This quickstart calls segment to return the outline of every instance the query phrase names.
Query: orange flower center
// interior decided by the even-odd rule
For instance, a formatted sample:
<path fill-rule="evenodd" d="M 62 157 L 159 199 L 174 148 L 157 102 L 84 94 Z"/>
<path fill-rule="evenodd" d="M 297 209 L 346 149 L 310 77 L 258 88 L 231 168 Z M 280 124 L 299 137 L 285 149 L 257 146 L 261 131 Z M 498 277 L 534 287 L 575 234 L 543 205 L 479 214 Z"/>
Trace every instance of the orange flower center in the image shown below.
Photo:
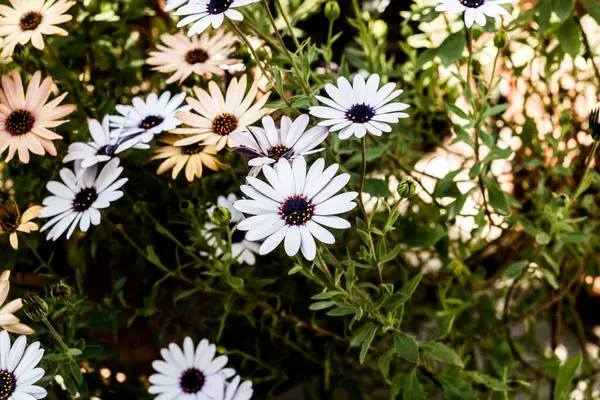
<path fill-rule="evenodd" d="M 186 62 L 192 65 L 196 64 L 197 63 L 203 63 L 208 60 L 209 56 L 207 52 L 205 50 L 201 49 L 197 48 L 199 49 L 193 49 L 189 51 L 185 54 L 185 58 Z"/>
<path fill-rule="evenodd" d="M 30 111 L 19 109 L 14 111 L 9 115 L 5 121 L 5 130 L 10 134 L 14 136 L 20 136 L 25 134 L 29 132 L 34 127 L 35 119 Z"/>
<path fill-rule="evenodd" d="M 42 22 L 42 15 L 38 12 L 30 11 L 22 15 L 19 25 L 22 31 L 32 30 L 36 29 Z"/>
<path fill-rule="evenodd" d="M 190 145 L 184 146 L 181 149 L 181 153 L 185 155 L 191 155 L 198 154 L 202 152 L 205 146 L 198 143 Z"/>
<path fill-rule="evenodd" d="M 235 130 L 238 126 L 238 121 L 236 116 L 228 113 L 224 113 L 215 117 L 212 122 L 212 131 L 222 136 L 226 136 Z"/>

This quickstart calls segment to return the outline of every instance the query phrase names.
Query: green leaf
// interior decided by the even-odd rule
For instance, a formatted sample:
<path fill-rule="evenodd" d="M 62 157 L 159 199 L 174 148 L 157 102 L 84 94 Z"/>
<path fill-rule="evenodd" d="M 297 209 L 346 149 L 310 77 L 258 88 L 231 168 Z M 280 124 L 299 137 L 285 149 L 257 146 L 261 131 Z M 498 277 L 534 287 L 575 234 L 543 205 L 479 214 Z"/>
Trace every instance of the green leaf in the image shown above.
<path fill-rule="evenodd" d="M 82 384 L 83 380 L 83 376 L 79 366 L 76 362 L 70 360 L 69 365 L 69 369 L 71 374 L 73 378 L 79 387 Z"/>
<path fill-rule="evenodd" d="M 461 359 L 456 352 L 452 349 L 441 343 L 437 342 L 420 342 L 420 347 L 423 351 L 425 355 L 443 363 L 455 365 L 464 368 L 464 364 Z"/>
<path fill-rule="evenodd" d="M 366 157 L 367 161 L 372 161 L 377 159 L 381 157 L 389 147 L 390 145 L 389 143 L 384 145 L 380 145 L 368 148 Z M 362 154 L 359 152 L 353 156 L 346 162 L 351 163 L 356 163 L 362 161 Z"/>
<path fill-rule="evenodd" d="M 402 394 L 403 400 L 427 400 L 427 396 L 421 384 L 418 380 L 415 367 L 410 373 L 407 377 L 404 388 Z"/>
<path fill-rule="evenodd" d="M 437 377 L 443 387 L 444 395 L 444 400 L 478 400 L 478 396 L 471 386 L 464 381 L 458 378 L 443 375 Z"/>
<path fill-rule="evenodd" d="M 390 364 L 394 354 L 394 350 L 395 349 L 391 348 L 382 354 L 383 355 L 379 358 L 378 365 L 380 370 L 383 376 L 387 379 L 389 372 Z"/>
<path fill-rule="evenodd" d="M 393 294 L 386 299 L 383 305 L 390 308 L 394 308 L 404 303 L 409 300 L 418 286 L 424 274 L 418 274 L 405 284 L 402 288 L 398 293 Z"/>
<path fill-rule="evenodd" d="M 573 10 L 574 6 L 574 0 L 553 0 L 552 5 L 554 12 L 557 14 L 561 21 L 565 21 L 571 14 Z"/>
<path fill-rule="evenodd" d="M 447 67 L 452 64 L 460 58 L 466 45 L 466 37 L 463 31 L 459 31 L 459 32 L 449 35 L 445 40 L 438 48 L 437 53 L 445 67 Z"/>
<path fill-rule="evenodd" d="M 509 280 L 517 278 L 522 272 L 529 264 L 529 260 L 524 260 L 512 264 L 505 270 L 502 276 L 502 280 Z"/>
<path fill-rule="evenodd" d="M 335 308 L 329 311 L 328 311 L 326 315 L 333 316 L 343 316 L 352 314 L 356 314 L 357 310 L 357 308 L 351 307 L 338 307 L 340 308 Z"/>
<path fill-rule="evenodd" d="M 326 300 L 341 294 L 341 292 L 336 290 L 331 290 L 333 291 L 329 291 L 317 294 L 311 297 L 312 300 Z"/>
<path fill-rule="evenodd" d="M 289 270 L 288 275 L 293 275 L 301 271 L 302 271 L 303 267 L 301 265 L 297 265 L 295 266 Z"/>
<path fill-rule="evenodd" d="M 360 364 L 363 364 L 367 353 L 378 330 L 378 326 L 374 325 L 366 335 L 365 339 L 362 343 L 362 344 L 359 356 L 359 360 Z"/>
<path fill-rule="evenodd" d="M 580 232 L 563 232 L 557 235 L 557 239 L 559 242 L 566 243 L 581 243 L 586 241 L 590 239 L 591 235 L 586 233 Z"/>
<path fill-rule="evenodd" d="M 487 186 L 490 204 L 498 213 L 503 214 L 509 214 L 509 209 L 508 202 L 505 193 L 501 189 L 497 182 L 493 181 L 488 181 Z"/>
<path fill-rule="evenodd" d="M 435 245 L 439 241 L 443 238 L 447 236 L 447 232 L 441 225 L 437 225 L 433 227 L 424 226 L 426 227 L 415 227 L 411 228 L 411 234 L 403 239 L 404 243 L 411 246 L 428 247 Z"/>
<path fill-rule="evenodd" d="M 495 146 L 490 149 L 490 151 L 483 160 L 484 165 L 485 164 L 489 163 L 492 161 L 501 159 L 505 159 L 509 158 L 512 154 L 513 152 L 511 148 L 507 148 L 503 149 L 497 146 Z"/>
<path fill-rule="evenodd" d="M 355 274 L 355 265 L 356 264 L 352 263 L 348 266 L 346 273 L 346 291 L 350 293 L 352 293 L 352 287 L 354 282 Z"/>
<path fill-rule="evenodd" d="M 540 232 L 535 235 L 535 239 L 538 244 L 543 245 L 550 243 L 551 239 L 551 238 L 547 233 L 543 232 Z"/>
<path fill-rule="evenodd" d="M 505 104 L 500 104 L 486 109 L 483 114 L 484 118 L 502 113 L 508 109 L 510 105 L 510 103 L 503 103 Z"/>
<path fill-rule="evenodd" d="M 380 179 L 375 179 L 369 178 L 365 179 L 364 186 L 364 192 L 368 193 L 374 196 L 381 197 L 388 197 L 392 195 L 388 187 L 388 182 L 384 180 Z"/>
<path fill-rule="evenodd" d="M 554 391 L 554 398 L 558 398 L 562 397 L 572 381 L 581 365 L 582 360 L 581 353 L 577 353 L 577 354 L 569 358 L 559 369 L 558 374 L 556 379 L 556 383 Z"/>
<path fill-rule="evenodd" d="M 456 197 L 462 194 L 453 179 L 463 170 L 459 169 L 454 171 L 450 172 L 443 178 L 437 181 L 432 195 L 439 198 L 448 197 Z"/>
<path fill-rule="evenodd" d="M 564 53 L 568 54 L 573 57 L 579 55 L 582 42 L 580 30 L 578 25 L 574 18 L 569 18 L 561 25 L 557 32 L 558 37 L 560 46 Z"/>
<path fill-rule="evenodd" d="M 445 316 L 442 320 L 442 322 L 440 326 L 436 332 L 433 336 L 433 340 L 439 340 L 445 337 L 449 334 L 452 329 L 456 315 L 455 312 L 451 312 L 450 314 Z"/>
<path fill-rule="evenodd" d="M 394 333 L 394 345 L 395 353 L 399 356 L 413 363 L 418 363 L 419 359 L 419 350 L 418 345 L 414 338 L 406 334 L 401 332 Z"/>
<path fill-rule="evenodd" d="M 76 348 L 70 348 L 67 352 L 73 356 L 78 356 L 82 354 L 82 351 L 80 349 Z"/>
<path fill-rule="evenodd" d="M 465 374 L 469 376 L 473 381 L 477 383 L 485 386 L 495 391 L 510 391 L 513 389 L 507 385 L 502 381 L 496 378 L 490 376 L 486 374 L 475 371 L 465 371 Z"/>
<path fill-rule="evenodd" d="M 350 340 L 350 347 L 355 347 L 361 344 L 365 339 L 365 338 L 370 331 L 375 328 L 375 324 L 369 322 L 357 329 L 354 333 Z"/>
<path fill-rule="evenodd" d="M 317 302 L 310 305 L 309 309 L 315 311 L 322 310 L 333 306 L 337 304 L 336 303 L 332 301 L 319 301 L 321 302 Z"/>
<path fill-rule="evenodd" d="M 465 112 L 465 111 L 458 107 L 454 105 L 448 104 L 446 104 L 446 107 L 455 114 L 460 117 L 466 120 L 469 120 L 470 118 Z"/>
<path fill-rule="evenodd" d="M 525 147 L 531 147 L 534 138 L 536 138 L 538 132 L 536 124 L 532 118 L 527 118 L 525 123 L 522 128 L 521 137 L 522 142 Z"/>

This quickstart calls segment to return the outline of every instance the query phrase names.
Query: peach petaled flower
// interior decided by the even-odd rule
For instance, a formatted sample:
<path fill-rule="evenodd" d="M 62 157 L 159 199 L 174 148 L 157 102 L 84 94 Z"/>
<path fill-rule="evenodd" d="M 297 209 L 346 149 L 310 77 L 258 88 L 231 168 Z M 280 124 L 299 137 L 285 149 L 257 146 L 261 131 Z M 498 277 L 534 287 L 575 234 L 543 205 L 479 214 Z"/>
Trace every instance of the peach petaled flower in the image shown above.
<path fill-rule="evenodd" d="M 166 83 L 172 83 L 178 80 L 180 84 L 193 73 L 209 79 L 213 74 L 224 75 L 222 66 L 235 64 L 241 61 L 229 57 L 235 50 L 233 33 L 226 34 L 222 29 L 212 36 L 206 31 L 199 37 L 195 35 L 190 39 L 182 32 L 173 35 L 167 34 L 160 36 L 164 44 L 157 44 L 158 51 L 152 51 L 146 63 L 154 66 L 153 70 L 165 73 L 173 73 Z"/>
<path fill-rule="evenodd" d="M 60 119 L 75 111 L 75 105 L 59 105 L 67 94 L 66 92 L 46 104 L 53 87 L 52 77 L 48 77 L 41 82 L 41 75 L 40 71 L 35 72 L 25 93 L 20 74 L 14 70 L 7 75 L 2 75 L 2 90 L 0 90 L 0 154 L 9 149 L 6 161 L 10 161 L 17 151 L 21 162 L 28 163 L 30 158 L 29 151 L 38 155 L 43 155 L 47 152 L 56 157 L 57 152 L 52 140 L 63 138 L 48 128 L 54 128 L 67 122 Z"/>
<path fill-rule="evenodd" d="M 40 206 L 33 206 L 28 209 L 21 215 L 19 208 L 14 200 L 8 200 L 0 204 L 0 234 L 9 234 L 9 240 L 11 245 L 14 249 L 18 249 L 18 240 L 17 231 L 27 233 L 39 230 L 38 225 L 31 221 L 38 217 L 42 207 Z"/>
<path fill-rule="evenodd" d="M 0 36 L 4 37 L 3 50 L 0 56 L 5 57 L 11 56 L 17 43 L 23 45 L 30 41 L 38 50 L 44 50 L 44 41 L 41 35 L 54 35 L 67 36 L 68 32 L 63 29 L 56 26 L 72 19 L 72 15 L 64 14 L 77 2 L 62 0 L 10 0 L 12 8 L 6 5 L 0 5 Z"/>
<path fill-rule="evenodd" d="M 186 178 L 189 182 L 193 181 L 195 177 L 201 178 L 203 173 L 203 165 L 215 172 L 227 166 L 215 158 L 217 151 L 214 145 L 207 145 L 198 143 L 194 143 L 184 146 L 175 146 L 174 144 L 179 138 L 172 135 L 166 135 L 158 138 L 158 141 L 164 144 L 155 150 L 157 154 L 151 158 L 152 160 L 165 159 L 160 165 L 156 174 L 161 174 L 172 168 L 172 179 L 176 179 L 181 170 L 185 167 L 185 174 Z"/>
<path fill-rule="evenodd" d="M 175 146 L 185 146 L 200 142 L 204 144 L 215 145 L 218 152 L 227 145 L 232 148 L 240 145 L 231 138 L 230 134 L 248 131 L 246 127 L 252 124 L 271 111 L 263 106 L 267 102 L 270 91 L 252 105 L 258 91 L 258 81 L 254 82 L 246 95 L 247 79 L 245 74 L 240 80 L 233 78 L 230 83 L 225 98 L 214 80 L 209 83 L 209 92 L 202 89 L 194 88 L 197 99 L 188 97 L 187 101 L 194 111 L 177 113 L 176 117 L 188 127 L 173 129 L 170 133 L 187 135 L 188 136 L 174 143 Z"/>
<path fill-rule="evenodd" d="M 4 305 L 9 293 L 10 285 L 9 279 L 10 277 L 10 271 L 5 269 L 0 276 L 0 328 L 12 333 L 29 335 L 35 333 L 35 330 L 28 326 L 20 322 L 19 318 L 13 314 L 21 309 L 22 309 L 22 300 L 19 298 L 11 301 Z"/>

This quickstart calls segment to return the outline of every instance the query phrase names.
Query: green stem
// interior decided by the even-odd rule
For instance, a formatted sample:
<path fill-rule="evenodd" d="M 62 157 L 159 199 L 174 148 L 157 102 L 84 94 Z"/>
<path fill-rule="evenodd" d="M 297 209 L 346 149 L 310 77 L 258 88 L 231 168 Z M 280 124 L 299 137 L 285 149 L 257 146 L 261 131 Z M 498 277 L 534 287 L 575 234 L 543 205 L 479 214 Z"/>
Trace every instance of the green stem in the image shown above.
<path fill-rule="evenodd" d="M 42 321 L 46 326 L 51 334 L 54 338 L 59 344 L 62 350 L 67 356 L 69 360 L 76 363 L 75 359 L 73 357 L 69 351 L 69 347 L 65 344 L 62 338 L 47 318 L 44 318 Z"/>
<path fill-rule="evenodd" d="M 575 204 L 575 202 L 582 193 L 583 191 L 583 186 L 591 168 L 591 165 L 595 157 L 598 147 L 600 143 L 599 141 L 594 141 L 592 148 L 589 153 L 584 172 L 580 180 L 576 190 L 573 198 L 571 199 L 570 204 Z"/>
<path fill-rule="evenodd" d="M 302 48 L 295 34 L 292 26 L 286 12 L 285 11 L 280 1 L 281 0 L 275 0 L 276 7 L 278 8 L 284 20 L 292 38 L 297 49 L 298 49 Z"/>
<path fill-rule="evenodd" d="M 31 243 L 24 234 L 21 237 L 22 239 L 32 252 L 43 267 L 47 269 L 49 272 L 54 273 L 52 270 L 51 266 L 41 257 L 37 250 Z"/>
<path fill-rule="evenodd" d="M 469 95 L 471 92 L 472 69 L 473 52 L 472 39 L 472 28 L 467 29 L 467 45 L 469 54 L 468 58 L 467 73 L 467 94 Z"/>
<path fill-rule="evenodd" d="M 358 199 L 361 210 L 365 223 L 369 228 L 368 217 L 364 204 L 362 196 L 363 194 L 365 180 L 366 176 L 367 166 L 366 141 L 366 137 L 361 138 L 362 156 L 362 169 L 359 187 L 359 194 Z"/>

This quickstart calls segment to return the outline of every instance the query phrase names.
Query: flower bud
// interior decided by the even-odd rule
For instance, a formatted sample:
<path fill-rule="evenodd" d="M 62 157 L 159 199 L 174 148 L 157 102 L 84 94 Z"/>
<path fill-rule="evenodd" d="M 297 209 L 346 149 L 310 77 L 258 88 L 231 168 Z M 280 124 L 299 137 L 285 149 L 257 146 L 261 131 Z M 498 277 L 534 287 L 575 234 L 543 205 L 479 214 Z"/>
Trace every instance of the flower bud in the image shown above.
<path fill-rule="evenodd" d="M 459 277 L 462 275 L 467 275 L 469 272 L 468 268 L 466 267 L 464 263 L 458 260 L 452 260 L 447 266 L 447 271 L 452 275 L 455 277 Z"/>
<path fill-rule="evenodd" d="M 589 130 L 590 134 L 595 141 L 600 140 L 600 108 L 595 108 L 591 113 L 589 119 Z"/>
<path fill-rule="evenodd" d="M 216 206 L 213 211 L 211 217 L 213 223 L 218 226 L 224 226 L 228 225 L 231 220 L 231 213 L 229 209 L 225 207 L 221 206 Z"/>
<path fill-rule="evenodd" d="M 503 30 L 500 30 L 495 32 L 494 39 L 494 45 L 499 49 L 505 49 L 508 44 L 508 37 L 507 33 Z"/>
<path fill-rule="evenodd" d="M 336 20 L 340 17 L 341 13 L 340 7 L 337 1 L 328 1 L 325 6 L 325 16 L 332 22 Z"/>
<path fill-rule="evenodd" d="M 382 20 L 377 20 L 372 24 L 371 31 L 373 35 L 376 39 L 380 39 L 384 38 L 387 34 L 388 30 L 388 26 L 386 22 Z"/>
<path fill-rule="evenodd" d="M 69 299 L 71 295 L 71 290 L 70 286 L 61 281 L 54 283 L 51 288 L 51 294 L 52 298 L 58 301 L 61 301 Z"/>
<path fill-rule="evenodd" d="M 22 299 L 23 309 L 24 313 L 33 321 L 41 321 L 47 318 L 49 309 L 47 303 L 41 298 L 36 294 L 26 294 Z"/>
<path fill-rule="evenodd" d="M 416 184 L 413 179 L 407 178 L 403 178 L 401 182 L 399 184 L 397 190 L 398 193 L 401 198 L 410 198 L 414 196 L 415 194 L 416 188 Z"/>

